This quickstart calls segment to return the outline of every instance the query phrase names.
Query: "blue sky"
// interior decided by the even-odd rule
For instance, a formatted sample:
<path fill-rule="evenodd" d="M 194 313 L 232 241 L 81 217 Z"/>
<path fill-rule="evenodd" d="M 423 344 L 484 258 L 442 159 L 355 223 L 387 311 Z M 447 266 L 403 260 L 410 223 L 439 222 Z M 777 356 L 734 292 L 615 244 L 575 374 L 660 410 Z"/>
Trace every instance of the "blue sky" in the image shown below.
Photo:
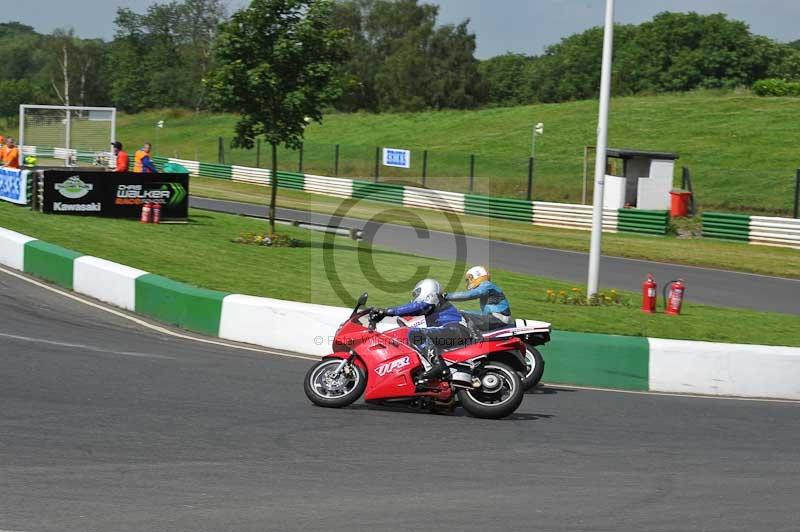
<path fill-rule="evenodd" d="M 541 53 L 545 46 L 558 42 L 560 38 L 603 23 L 604 0 L 430 0 L 440 6 L 440 22 L 445 23 L 457 23 L 467 18 L 471 19 L 470 29 L 477 34 L 478 58 L 490 57 L 507 51 L 535 54 Z M 782 41 L 800 40 L 800 0 L 616 0 L 616 21 L 627 23 L 639 23 L 662 11 L 696 11 L 702 13 L 723 12 L 734 18 L 746 21 L 754 32 Z M 38 31 L 47 32 L 60 27 L 72 27 L 81 37 L 99 37 L 110 39 L 113 35 L 113 19 L 117 7 L 129 7 L 137 11 L 144 11 L 155 0 L 28 0 L 21 2 L 5 3 L 12 8 L 4 10 L 2 18 L 6 21 L 16 20 L 35 27 Z M 247 0 L 228 0 L 232 10 L 247 4 Z"/>

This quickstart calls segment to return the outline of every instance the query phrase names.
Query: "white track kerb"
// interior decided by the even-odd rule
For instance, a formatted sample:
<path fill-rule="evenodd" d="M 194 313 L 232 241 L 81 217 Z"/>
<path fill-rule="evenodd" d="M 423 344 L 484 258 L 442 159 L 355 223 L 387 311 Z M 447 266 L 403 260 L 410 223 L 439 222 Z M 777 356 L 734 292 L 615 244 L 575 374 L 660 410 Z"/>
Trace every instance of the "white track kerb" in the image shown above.
<path fill-rule="evenodd" d="M 168 323 L 228 340 L 244 342 L 270 348 L 320 356 L 330 353 L 335 332 L 349 314 L 350 309 L 197 289 L 148 274 L 143 271 L 98 258 L 80 255 L 0 227 L 0 264 L 47 280 L 115 306 L 147 315 Z M 800 400 L 800 348 L 729 344 L 572 333 L 560 333 L 556 331 L 550 344 L 543 349 L 547 362 L 546 381 L 567 384 L 649 391 Z"/>
<path fill-rule="evenodd" d="M 23 270 L 24 266 L 24 254 L 25 244 L 36 239 L 2 228 L 0 228 L 0 263 L 17 270 Z"/>
<path fill-rule="evenodd" d="M 75 291 L 92 297 L 99 300 L 130 311 L 135 311 L 135 280 L 148 272 L 94 257 L 86 256 L 74 260 L 73 287 Z"/>

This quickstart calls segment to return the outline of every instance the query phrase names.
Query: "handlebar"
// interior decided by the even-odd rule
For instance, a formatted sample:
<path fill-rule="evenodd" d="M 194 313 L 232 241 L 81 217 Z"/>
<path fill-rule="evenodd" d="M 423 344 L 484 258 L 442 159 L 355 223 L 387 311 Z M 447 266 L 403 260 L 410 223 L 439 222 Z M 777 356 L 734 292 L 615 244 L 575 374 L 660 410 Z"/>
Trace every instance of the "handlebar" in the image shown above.
<path fill-rule="evenodd" d="M 374 307 L 368 307 L 358 312 L 354 312 L 351 316 L 349 321 L 355 322 L 359 320 L 364 316 L 373 313 L 375 309 Z M 376 325 L 375 320 L 374 322 L 371 315 L 370 317 L 368 327 L 370 330 L 374 330 Z"/>

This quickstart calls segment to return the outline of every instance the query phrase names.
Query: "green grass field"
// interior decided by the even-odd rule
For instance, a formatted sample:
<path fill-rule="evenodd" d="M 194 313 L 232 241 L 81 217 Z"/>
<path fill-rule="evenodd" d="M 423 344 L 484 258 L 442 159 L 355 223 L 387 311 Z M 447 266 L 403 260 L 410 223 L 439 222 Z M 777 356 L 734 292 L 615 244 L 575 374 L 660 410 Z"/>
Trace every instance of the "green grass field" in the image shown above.
<path fill-rule="evenodd" d="M 325 304 L 344 305 L 331 284 L 334 270 L 350 295 L 369 290 L 372 304 L 387 305 L 404 301 L 417 278 L 428 275 L 446 279 L 461 276 L 465 267 L 451 262 L 397 253 L 384 249 L 359 248 L 357 243 L 340 236 L 327 243 L 323 234 L 286 227 L 281 229 L 304 242 L 300 248 L 267 248 L 230 242 L 243 231 L 266 231 L 266 223 L 259 220 L 192 210 L 189 225 L 143 225 L 134 221 L 45 215 L 4 203 L 0 207 L 0 225 L 68 248 L 160 274 L 178 280 L 218 290 Z M 548 289 L 571 291 L 572 285 L 544 278 L 494 271 L 495 280 L 509 293 L 515 315 L 551 321 L 557 329 L 646 336 L 746 343 L 755 341 L 779 345 L 800 345 L 800 333 L 796 316 L 703 306 L 687 302 L 684 315 L 677 318 L 660 315 L 644 315 L 638 309 L 637 294 L 622 293 L 633 301 L 630 307 L 586 307 L 547 303 L 545 294 Z M 390 283 L 377 277 L 398 282 L 388 290 Z M 375 264 L 371 274 L 369 264 Z"/>
<path fill-rule="evenodd" d="M 396 114 L 327 114 L 323 125 L 312 125 L 307 129 L 304 162 L 305 172 L 332 175 L 334 164 L 334 144 L 341 144 L 339 176 L 373 176 L 376 145 L 429 151 L 427 186 L 460 191 L 466 191 L 470 154 L 476 154 L 475 191 L 520 197 L 525 194 L 532 123 L 544 122 L 545 134 L 538 138 L 534 199 L 580 203 L 584 146 L 594 144 L 597 112 L 596 101 L 580 101 L 567 103 L 478 110 Z M 796 143 L 800 129 L 800 100 L 793 98 L 761 98 L 745 93 L 699 92 L 682 94 L 617 98 L 611 103 L 610 146 L 678 152 L 678 164 L 690 167 L 698 203 L 701 209 L 784 215 L 791 214 L 795 170 L 800 166 Z M 146 141 L 154 142 L 156 154 L 217 162 L 219 136 L 231 140 L 236 117 L 222 114 L 195 114 L 189 111 L 165 110 L 119 117 L 119 137 L 131 147 Z M 422 162 L 421 152 L 412 153 L 412 170 L 380 170 L 385 178 L 419 183 Z M 227 150 L 226 163 L 256 165 L 256 151 Z M 283 169 L 297 169 L 297 154 L 282 152 L 280 158 Z M 267 148 L 263 146 L 260 166 L 266 166 Z M 166 127 L 157 132 L 154 124 L 163 118 Z"/>
<path fill-rule="evenodd" d="M 608 234 L 603 234 L 603 253 L 608 255 L 709 267 L 794 278 L 800 278 L 800 252 L 793 249 L 755 245 L 711 239 L 690 239 L 671 237 L 657 237 L 629 234 Z M 588 251 L 590 232 L 535 226 L 526 223 L 463 215 L 458 215 L 465 234 L 498 240 L 580 251 Z M 192 178 L 190 187 L 192 195 L 267 205 L 270 188 L 210 178 Z M 331 214 L 343 203 L 340 198 L 318 195 L 283 189 L 279 189 L 278 205 L 282 207 Z M 385 219 L 388 205 L 364 200 L 357 203 L 347 214 L 352 217 L 363 219 Z M 426 228 L 448 232 L 452 231 L 450 224 L 441 214 L 431 210 L 403 208 L 416 215 Z"/>

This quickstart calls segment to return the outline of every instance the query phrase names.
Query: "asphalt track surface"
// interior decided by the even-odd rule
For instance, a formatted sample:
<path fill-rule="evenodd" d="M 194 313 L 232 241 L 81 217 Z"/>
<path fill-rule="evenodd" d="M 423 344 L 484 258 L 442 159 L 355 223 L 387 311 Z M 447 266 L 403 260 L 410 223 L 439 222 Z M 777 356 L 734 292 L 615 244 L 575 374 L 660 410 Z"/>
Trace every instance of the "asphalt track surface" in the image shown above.
<path fill-rule="evenodd" d="M 191 531 L 391 531 L 444 530 L 475 531 L 541 530 L 686 531 L 795 531 L 800 520 L 800 429 L 798 403 L 730 400 L 596 391 L 548 386 L 529 394 L 514 417 L 499 421 L 477 420 L 458 411 L 450 416 L 369 407 L 361 403 L 338 411 L 311 406 L 300 385 L 311 361 L 206 344 L 151 330 L 0 271 L 0 531 Z"/>
<path fill-rule="evenodd" d="M 712 305 L 796 314 L 800 315 L 800 280 L 616 257 L 602 256 L 600 263 L 600 287 L 613 287 L 639 292 L 647 274 L 652 273 L 659 282 L 659 291 L 668 280 L 685 279 L 688 285 L 687 296 L 690 301 Z M 459 255 L 457 240 L 452 234 L 434 231 L 419 232 L 408 225 L 384 224 L 346 217 L 340 220 L 340 225 L 364 230 L 365 240 L 404 252 L 451 260 L 460 256 L 468 264 L 489 264 L 493 267 L 520 273 L 537 275 L 585 285 L 588 269 L 588 253 L 524 245 L 471 237 L 463 238 L 464 253 Z M 266 210 L 264 206 L 235 202 L 192 197 L 189 204 L 193 207 L 231 213 L 263 216 Z M 330 215 L 287 209 L 278 209 L 278 217 L 327 225 L 331 219 Z M 658 240 L 653 238 L 653 245 L 658 245 Z M 387 207 L 388 212 L 398 207 Z"/>

